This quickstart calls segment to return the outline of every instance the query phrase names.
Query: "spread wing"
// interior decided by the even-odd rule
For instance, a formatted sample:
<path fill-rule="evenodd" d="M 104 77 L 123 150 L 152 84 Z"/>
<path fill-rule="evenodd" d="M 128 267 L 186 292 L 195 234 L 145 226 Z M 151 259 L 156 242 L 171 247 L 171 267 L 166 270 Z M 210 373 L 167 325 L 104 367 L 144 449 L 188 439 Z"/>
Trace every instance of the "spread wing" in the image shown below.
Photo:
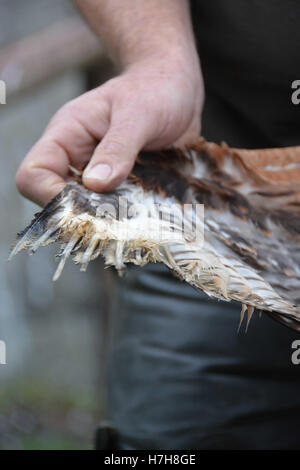
<path fill-rule="evenodd" d="M 245 150 L 231 149 L 224 144 L 220 146 L 203 140 L 184 152 L 173 150 L 143 153 L 139 157 L 131 175 L 117 190 L 108 194 L 96 194 L 86 189 L 78 182 L 70 181 L 64 189 L 34 220 L 18 237 L 11 256 L 27 247 L 34 253 L 37 248 L 57 240 L 61 243 L 60 261 L 55 277 L 59 277 L 66 259 L 71 255 L 85 270 L 89 261 L 102 254 L 108 264 L 116 266 L 120 272 L 126 263 L 131 262 L 140 265 L 156 261 L 163 262 L 181 278 L 212 296 L 226 300 L 235 299 L 243 304 L 242 313 L 248 308 L 248 319 L 255 308 L 266 311 L 284 324 L 300 331 L 300 185 L 300 147 L 281 149 L 259 150 Z M 198 205 L 204 206 L 204 211 L 198 211 Z"/>

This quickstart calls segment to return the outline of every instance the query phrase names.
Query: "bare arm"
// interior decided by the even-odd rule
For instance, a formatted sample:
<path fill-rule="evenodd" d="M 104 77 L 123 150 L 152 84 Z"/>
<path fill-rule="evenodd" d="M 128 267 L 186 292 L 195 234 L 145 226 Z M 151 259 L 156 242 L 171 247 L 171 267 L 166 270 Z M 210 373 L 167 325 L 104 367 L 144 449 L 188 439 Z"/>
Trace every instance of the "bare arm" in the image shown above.
<path fill-rule="evenodd" d="M 94 30 L 105 43 L 113 58 L 124 67 L 142 61 L 160 57 L 165 60 L 173 59 L 176 61 L 188 57 L 195 60 L 195 67 L 197 67 L 198 58 L 195 48 L 190 16 L 189 0 L 74 0 Z"/>
<path fill-rule="evenodd" d="M 42 136 L 27 155 L 17 173 L 17 186 L 22 194 L 40 204 L 44 204 L 63 188 L 68 171 L 68 165 L 78 166 L 90 160 L 84 174 L 84 185 L 96 191 L 105 191 L 113 189 L 127 176 L 134 164 L 135 159 L 140 149 L 157 149 L 169 146 L 187 144 L 200 132 L 200 120 L 204 94 L 199 62 L 195 48 L 187 0 L 77 0 L 77 4 L 97 34 L 102 38 L 111 54 L 121 67 L 121 75 L 64 105 L 53 117 Z"/>

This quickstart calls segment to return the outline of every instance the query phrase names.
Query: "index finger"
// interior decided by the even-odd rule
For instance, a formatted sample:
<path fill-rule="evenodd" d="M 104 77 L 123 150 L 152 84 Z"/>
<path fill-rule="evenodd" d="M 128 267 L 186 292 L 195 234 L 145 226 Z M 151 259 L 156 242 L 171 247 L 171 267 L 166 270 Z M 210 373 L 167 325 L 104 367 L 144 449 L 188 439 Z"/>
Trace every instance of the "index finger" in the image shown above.
<path fill-rule="evenodd" d="M 45 205 L 63 189 L 69 171 L 69 164 L 79 168 L 90 159 L 94 149 L 106 130 L 107 125 L 107 110 L 102 102 L 96 106 L 94 100 L 94 94 L 89 92 L 63 108 L 57 113 L 48 126 L 40 140 L 33 146 L 23 161 L 16 175 L 16 184 L 22 195 L 40 205 Z"/>

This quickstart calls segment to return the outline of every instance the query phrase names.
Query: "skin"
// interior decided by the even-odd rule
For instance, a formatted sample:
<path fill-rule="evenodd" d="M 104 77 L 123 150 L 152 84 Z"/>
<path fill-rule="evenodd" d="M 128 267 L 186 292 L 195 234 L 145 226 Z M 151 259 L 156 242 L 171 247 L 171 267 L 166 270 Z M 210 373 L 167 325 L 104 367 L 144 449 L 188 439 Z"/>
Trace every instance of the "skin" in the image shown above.
<path fill-rule="evenodd" d="M 198 56 L 195 47 L 187 0 L 101 0 L 77 0 L 77 4 L 91 26 L 106 45 L 109 52 L 121 69 L 120 75 L 64 105 L 54 116 L 40 138 L 25 157 L 16 175 L 16 184 L 22 195 L 41 205 L 45 205 L 63 188 L 71 165 L 78 168 L 89 162 L 83 174 L 83 182 L 86 187 L 97 192 L 110 191 L 120 184 L 131 171 L 138 153 L 142 150 L 156 150 L 174 145 L 182 147 L 193 141 L 200 134 L 200 121 L 204 98 L 204 89 Z"/>

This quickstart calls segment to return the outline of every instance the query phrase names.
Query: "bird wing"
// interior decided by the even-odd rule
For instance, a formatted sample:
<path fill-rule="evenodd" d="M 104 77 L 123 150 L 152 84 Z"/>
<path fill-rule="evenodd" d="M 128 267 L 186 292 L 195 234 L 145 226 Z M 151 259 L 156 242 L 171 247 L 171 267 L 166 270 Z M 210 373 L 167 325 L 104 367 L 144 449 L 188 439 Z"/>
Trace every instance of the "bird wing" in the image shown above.
<path fill-rule="evenodd" d="M 132 173 L 124 183 L 112 193 L 96 194 L 83 187 L 80 182 L 70 181 L 63 190 L 33 221 L 18 237 L 10 256 L 25 248 L 35 252 L 37 248 L 57 240 L 61 243 L 60 262 L 54 278 L 58 278 L 68 257 L 74 254 L 74 260 L 85 270 L 89 261 L 103 253 L 107 264 L 114 265 L 120 272 L 128 261 L 142 266 L 148 262 L 163 262 L 182 279 L 202 290 L 210 296 L 228 300 L 237 300 L 243 305 L 242 314 L 247 306 L 250 317 L 254 308 L 266 311 L 285 324 L 300 332 L 300 147 L 258 150 L 231 149 L 225 144 L 219 145 L 201 140 L 192 147 L 183 151 L 172 149 L 161 152 L 148 152 L 140 154 Z M 123 198 L 126 203 L 121 211 Z M 205 209 L 198 211 L 198 206 Z"/>

